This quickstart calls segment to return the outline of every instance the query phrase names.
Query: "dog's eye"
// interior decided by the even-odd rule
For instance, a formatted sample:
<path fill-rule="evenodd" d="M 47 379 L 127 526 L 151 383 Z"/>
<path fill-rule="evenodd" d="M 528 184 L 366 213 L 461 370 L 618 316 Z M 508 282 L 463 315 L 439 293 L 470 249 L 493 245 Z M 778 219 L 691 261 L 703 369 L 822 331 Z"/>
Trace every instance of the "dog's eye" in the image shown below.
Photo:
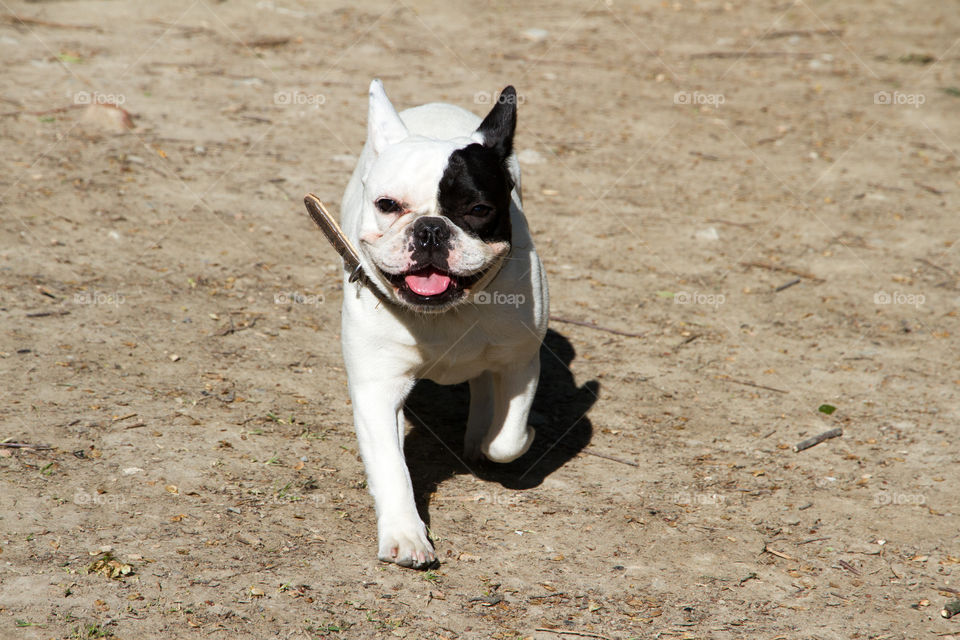
<path fill-rule="evenodd" d="M 374 203 L 378 210 L 384 213 L 397 213 L 402 211 L 402 206 L 395 200 L 388 198 L 380 198 Z"/>
<path fill-rule="evenodd" d="M 474 216 L 481 218 L 488 217 L 495 210 L 491 206 L 484 204 L 475 204 L 470 210 L 469 215 Z"/>

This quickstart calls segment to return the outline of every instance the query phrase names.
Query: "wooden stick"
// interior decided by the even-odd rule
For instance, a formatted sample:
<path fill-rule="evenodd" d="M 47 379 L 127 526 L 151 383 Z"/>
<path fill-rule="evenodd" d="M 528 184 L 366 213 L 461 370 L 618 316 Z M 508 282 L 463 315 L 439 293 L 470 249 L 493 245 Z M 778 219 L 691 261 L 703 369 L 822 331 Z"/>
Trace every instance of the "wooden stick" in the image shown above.
<path fill-rule="evenodd" d="M 829 439 L 840 436 L 844 433 L 841 427 L 836 427 L 820 434 L 804 440 L 800 442 L 793 447 L 794 452 L 799 452 L 817 445 Z"/>
<path fill-rule="evenodd" d="M 50 445 L 45 445 L 25 443 L 11 442 L 0 442 L 0 447 L 13 448 L 27 448 L 41 450 L 48 450 L 52 448 Z"/>
<path fill-rule="evenodd" d="M 755 383 L 748 381 L 735 379 L 723 376 L 717 378 L 738 384 L 785 394 L 789 393 L 789 391 Z"/>
<path fill-rule="evenodd" d="M 611 455 L 598 452 L 589 448 L 585 448 L 580 452 L 589 455 L 617 462 L 623 464 L 635 467 L 640 467 L 637 463 L 620 458 L 612 456 Z"/>
<path fill-rule="evenodd" d="M 803 59 L 809 59 L 815 57 L 815 54 L 807 52 L 767 51 L 713 51 L 709 52 L 696 53 L 689 56 L 690 59 L 716 59 L 743 58 L 764 59 L 782 57 L 795 57 Z"/>
<path fill-rule="evenodd" d="M 679 348 L 696 340 L 702 336 L 702 334 L 693 334 L 678 344 L 672 349 L 675 351 L 679 349 Z"/>
<path fill-rule="evenodd" d="M 759 268 L 776 271 L 780 271 L 818 282 L 824 282 L 825 280 L 816 276 L 811 273 L 792 268 L 759 261 L 753 261 L 751 262 L 740 262 L 742 266 Z"/>
<path fill-rule="evenodd" d="M 860 572 L 854 567 L 850 564 L 844 560 L 839 560 L 838 563 L 841 567 L 859 576 Z"/>
<path fill-rule="evenodd" d="M 774 292 L 777 293 L 781 292 L 793 286 L 802 282 L 802 280 L 798 278 L 779 286 L 775 288 Z"/>
<path fill-rule="evenodd" d="M 931 193 L 937 195 L 941 195 L 945 193 L 945 191 L 936 188 L 926 184 L 924 184 L 918 181 L 914 180 L 914 184 L 918 187 Z"/>
<path fill-rule="evenodd" d="M 645 334 L 629 332 L 602 326 L 589 322 L 571 319 L 554 315 L 548 317 L 552 321 L 580 326 L 596 330 L 610 333 L 627 337 L 644 338 Z"/>
<path fill-rule="evenodd" d="M 723 224 L 746 228 L 751 228 L 752 224 L 748 223 L 744 223 L 715 218 L 711 218 L 706 220 L 706 222 Z"/>
<path fill-rule="evenodd" d="M 764 547 L 762 552 L 770 553 L 770 554 L 783 559 L 792 561 L 796 560 L 790 556 L 786 554 L 769 548 L 765 543 Z"/>
<path fill-rule="evenodd" d="M 20 23 L 25 26 L 30 25 L 64 29 L 94 30 L 100 32 L 101 28 L 95 25 L 71 24 L 67 24 L 47 21 L 29 17 L 12 14 L 4 15 L 4 20 L 12 24 Z"/>
<path fill-rule="evenodd" d="M 545 599 L 553 597 L 561 596 L 565 596 L 565 592 L 556 592 L 552 593 L 543 595 L 538 595 L 528 596 L 528 600 L 534 600 Z"/>
<path fill-rule="evenodd" d="M 536 631 L 548 632 L 560 635 L 569 635 L 583 637 L 597 638 L 603 640 L 610 640 L 610 638 L 604 635 L 587 632 L 581 632 L 561 630 L 546 628 L 537 628 Z"/>
<path fill-rule="evenodd" d="M 838 37 L 844 34 L 844 29 L 836 29 L 827 28 L 823 29 L 806 29 L 788 30 L 774 31 L 763 35 L 761 39 L 776 39 L 786 37 L 799 36 L 806 37 L 815 35 L 834 36 Z"/>

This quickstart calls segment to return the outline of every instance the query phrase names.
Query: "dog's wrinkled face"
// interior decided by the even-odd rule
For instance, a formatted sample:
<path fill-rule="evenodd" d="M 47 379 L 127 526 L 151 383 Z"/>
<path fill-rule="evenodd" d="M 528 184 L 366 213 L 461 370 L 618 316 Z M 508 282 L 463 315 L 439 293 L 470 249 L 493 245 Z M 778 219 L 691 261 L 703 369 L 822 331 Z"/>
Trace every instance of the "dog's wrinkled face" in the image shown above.
<path fill-rule="evenodd" d="M 376 156 L 363 179 L 363 223 L 359 238 L 361 248 L 377 270 L 376 284 L 388 297 L 403 306 L 421 312 L 442 312 L 461 302 L 495 276 L 510 249 L 511 232 L 510 215 L 513 182 L 507 169 L 516 121 L 516 103 L 512 86 L 504 90 L 501 98 L 471 137 L 451 140 L 435 140 L 409 134 L 378 84 L 371 87 L 369 136 Z"/>

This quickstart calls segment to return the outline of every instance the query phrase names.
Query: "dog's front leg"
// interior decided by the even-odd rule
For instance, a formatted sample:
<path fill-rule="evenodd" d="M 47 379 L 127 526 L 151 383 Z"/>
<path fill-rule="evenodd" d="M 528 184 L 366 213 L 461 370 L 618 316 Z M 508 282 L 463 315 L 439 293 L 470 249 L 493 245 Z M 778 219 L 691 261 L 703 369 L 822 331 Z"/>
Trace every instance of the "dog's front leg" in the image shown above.
<path fill-rule="evenodd" d="M 407 567 L 426 568 L 435 562 L 435 554 L 424 524 L 417 513 L 411 481 L 404 457 L 403 448 L 405 426 L 402 405 L 413 384 L 413 379 L 371 381 L 350 385 L 352 403 L 354 407 L 355 425 L 361 455 L 365 465 L 369 489 L 374 498 L 377 518 L 379 559 Z"/>

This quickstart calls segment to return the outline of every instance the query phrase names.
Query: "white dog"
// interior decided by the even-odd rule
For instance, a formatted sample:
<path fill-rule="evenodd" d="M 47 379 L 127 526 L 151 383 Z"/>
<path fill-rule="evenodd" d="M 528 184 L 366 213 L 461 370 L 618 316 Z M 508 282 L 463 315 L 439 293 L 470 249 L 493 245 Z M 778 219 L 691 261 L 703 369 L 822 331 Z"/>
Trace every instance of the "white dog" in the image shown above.
<path fill-rule="evenodd" d="M 376 507 L 380 560 L 420 569 L 436 562 L 433 547 L 415 505 L 413 491 L 403 452 L 405 430 L 404 401 L 418 379 L 425 378 L 444 385 L 469 381 L 471 399 L 464 448 L 466 458 L 510 462 L 526 452 L 535 436 L 527 421 L 539 377 L 539 348 L 547 328 L 548 294 L 545 276 L 522 211 L 519 167 L 512 149 L 516 118 L 516 91 L 507 86 L 484 120 L 459 107 L 436 102 L 396 113 L 379 80 L 372 81 L 369 94 L 368 138 L 343 198 L 341 224 L 345 235 L 359 251 L 363 277 L 356 283 L 345 273 L 342 315 L 342 345 L 360 450 Z"/>

